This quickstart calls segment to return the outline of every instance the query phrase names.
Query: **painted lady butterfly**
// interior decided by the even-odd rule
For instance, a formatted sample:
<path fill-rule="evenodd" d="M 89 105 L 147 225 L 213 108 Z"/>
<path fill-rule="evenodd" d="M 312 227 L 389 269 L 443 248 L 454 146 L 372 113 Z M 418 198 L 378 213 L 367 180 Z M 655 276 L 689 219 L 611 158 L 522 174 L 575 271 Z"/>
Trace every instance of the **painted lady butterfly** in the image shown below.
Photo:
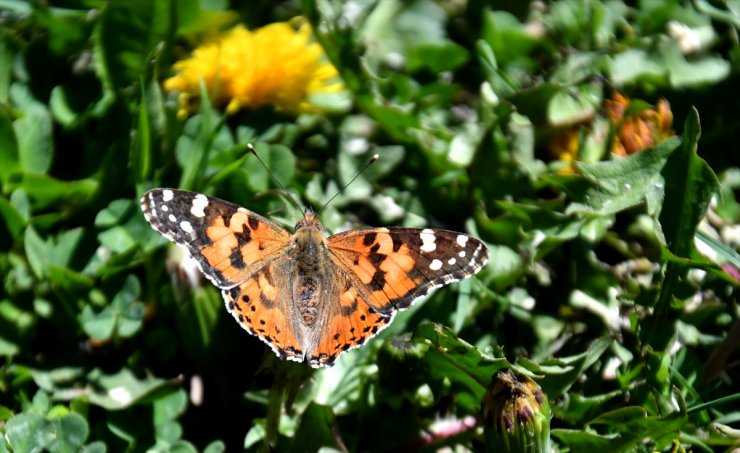
<path fill-rule="evenodd" d="M 330 366 L 341 353 L 359 346 L 389 324 L 397 310 L 408 308 L 413 301 L 433 288 L 469 277 L 479 271 L 487 263 L 488 251 L 482 242 L 468 235 L 440 229 L 372 228 L 341 233 L 325 237 L 322 226 L 313 212 L 308 212 L 298 221 L 292 234 L 271 221 L 240 206 L 201 194 L 172 189 L 157 188 L 148 192 L 141 198 L 141 207 L 149 224 L 162 235 L 185 249 L 197 262 L 201 270 L 222 292 L 227 308 L 242 327 L 268 344 L 279 357 L 300 362 L 306 361 L 313 367 Z"/>

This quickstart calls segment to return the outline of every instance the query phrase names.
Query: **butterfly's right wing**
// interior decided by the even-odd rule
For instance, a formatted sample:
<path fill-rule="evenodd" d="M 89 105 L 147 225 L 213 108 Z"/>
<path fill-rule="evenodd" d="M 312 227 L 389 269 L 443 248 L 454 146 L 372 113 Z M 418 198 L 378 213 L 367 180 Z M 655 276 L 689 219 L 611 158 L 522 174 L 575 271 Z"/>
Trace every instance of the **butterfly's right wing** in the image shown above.
<path fill-rule="evenodd" d="M 158 188 L 149 191 L 141 197 L 141 207 L 146 219 L 153 228 L 165 237 L 185 249 L 190 256 L 195 259 L 203 273 L 220 289 L 229 289 L 253 275 L 273 260 L 283 254 L 290 240 L 290 234 L 278 225 L 259 215 L 235 204 L 201 194 L 174 189 Z"/>

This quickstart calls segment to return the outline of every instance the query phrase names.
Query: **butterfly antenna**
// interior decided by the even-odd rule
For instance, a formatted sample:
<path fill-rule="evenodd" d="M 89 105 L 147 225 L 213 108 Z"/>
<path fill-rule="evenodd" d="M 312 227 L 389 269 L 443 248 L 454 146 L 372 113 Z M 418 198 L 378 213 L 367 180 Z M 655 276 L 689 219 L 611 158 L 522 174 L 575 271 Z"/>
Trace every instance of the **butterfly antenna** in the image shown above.
<path fill-rule="evenodd" d="M 344 192 L 348 186 L 354 182 L 369 166 L 376 162 L 379 158 L 379 154 L 374 154 L 365 164 L 363 167 L 361 167 L 351 180 L 347 183 L 338 191 L 326 202 L 325 202 L 317 212 L 318 213 L 320 212 L 340 194 Z"/>
<path fill-rule="evenodd" d="M 288 198 L 291 203 L 295 207 L 300 211 L 305 213 L 304 209 L 300 205 L 293 195 L 289 191 L 285 185 L 279 180 L 260 157 L 251 143 L 247 144 L 248 149 L 257 159 L 263 166 L 276 184 L 284 191 Z"/>

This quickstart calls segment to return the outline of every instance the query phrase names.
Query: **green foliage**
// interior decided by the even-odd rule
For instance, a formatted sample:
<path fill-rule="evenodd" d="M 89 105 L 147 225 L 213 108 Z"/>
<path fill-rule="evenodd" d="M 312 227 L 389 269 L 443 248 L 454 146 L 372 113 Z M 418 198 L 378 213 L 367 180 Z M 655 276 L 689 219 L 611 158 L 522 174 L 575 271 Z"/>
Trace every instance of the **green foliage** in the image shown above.
<path fill-rule="evenodd" d="M 436 2 L 430 0 L 259 2 L 172 0 L 41 2 L 0 0 L 0 323 L 0 452 L 207 451 L 246 450 L 311 451 L 327 448 L 342 451 L 485 449 L 481 405 L 495 372 L 510 368 L 537 381 L 552 407 L 552 446 L 559 451 L 731 451 L 740 447 L 737 374 L 740 315 L 737 301 L 740 260 L 737 142 L 739 2 L 662 1 Z M 217 291 L 180 252 L 147 226 L 137 200 L 150 187 L 178 187 L 234 201 L 291 228 L 302 215 L 247 147 L 248 142 L 293 197 L 317 210 L 350 181 L 375 152 L 381 157 L 319 213 L 328 232 L 369 225 L 430 226 L 470 232 L 487 243 L 491 260 L 477 277 L 438 290 L 402 313 L 370 343 L 344 355 L 333 368 L 315 371 L 302 364 L 283 362 L 230 318 Z M 267 108 L 227 113 L 209 100 L 206 82 L 186 119 L 178 115 L 178 93 L 166 92 L 162 83 L 194 45 L 241 21 L 253 28 L 303 15 L 344 83 L 345 91 L 310 99 L 327 112 L 293 116 Z M 614 118 L 619 92 L 633 99 Z"/>

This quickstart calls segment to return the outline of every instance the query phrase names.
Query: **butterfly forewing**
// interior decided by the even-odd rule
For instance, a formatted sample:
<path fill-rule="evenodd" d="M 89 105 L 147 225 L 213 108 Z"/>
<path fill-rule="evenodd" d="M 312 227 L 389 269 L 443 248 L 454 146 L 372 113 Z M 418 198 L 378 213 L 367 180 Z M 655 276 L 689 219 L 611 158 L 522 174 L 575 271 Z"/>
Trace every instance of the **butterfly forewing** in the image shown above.
<path fill-rule="evenodd" d="M 357 231 L 351 231 L 331 236 L 328 240 L 330 250 L 336 259 L 354 280 L 363 297 L 376 311 L 387 315 L 398 309 L 407 308 L 414 299 L 425 294 L 433 288 L 471 276 L 485 266 L 488 258 L 487 250 L 481 241 L 469 235 L 440 229 L 374 228 Z"/>
<path fill-rule="evenodd" d="M 283 253 L 291 235 L 286 231 L 267 219 L 232 203 L 196 193 L 172 189 L 152 189 L 141 198 L 141 206 L 145 217 L 152 227 L 165 237 L 186 249 L 190 256 L 196 260 L 204 274 L 220 288 L 229 288 L 249 277 L 275 257 Z"/>

